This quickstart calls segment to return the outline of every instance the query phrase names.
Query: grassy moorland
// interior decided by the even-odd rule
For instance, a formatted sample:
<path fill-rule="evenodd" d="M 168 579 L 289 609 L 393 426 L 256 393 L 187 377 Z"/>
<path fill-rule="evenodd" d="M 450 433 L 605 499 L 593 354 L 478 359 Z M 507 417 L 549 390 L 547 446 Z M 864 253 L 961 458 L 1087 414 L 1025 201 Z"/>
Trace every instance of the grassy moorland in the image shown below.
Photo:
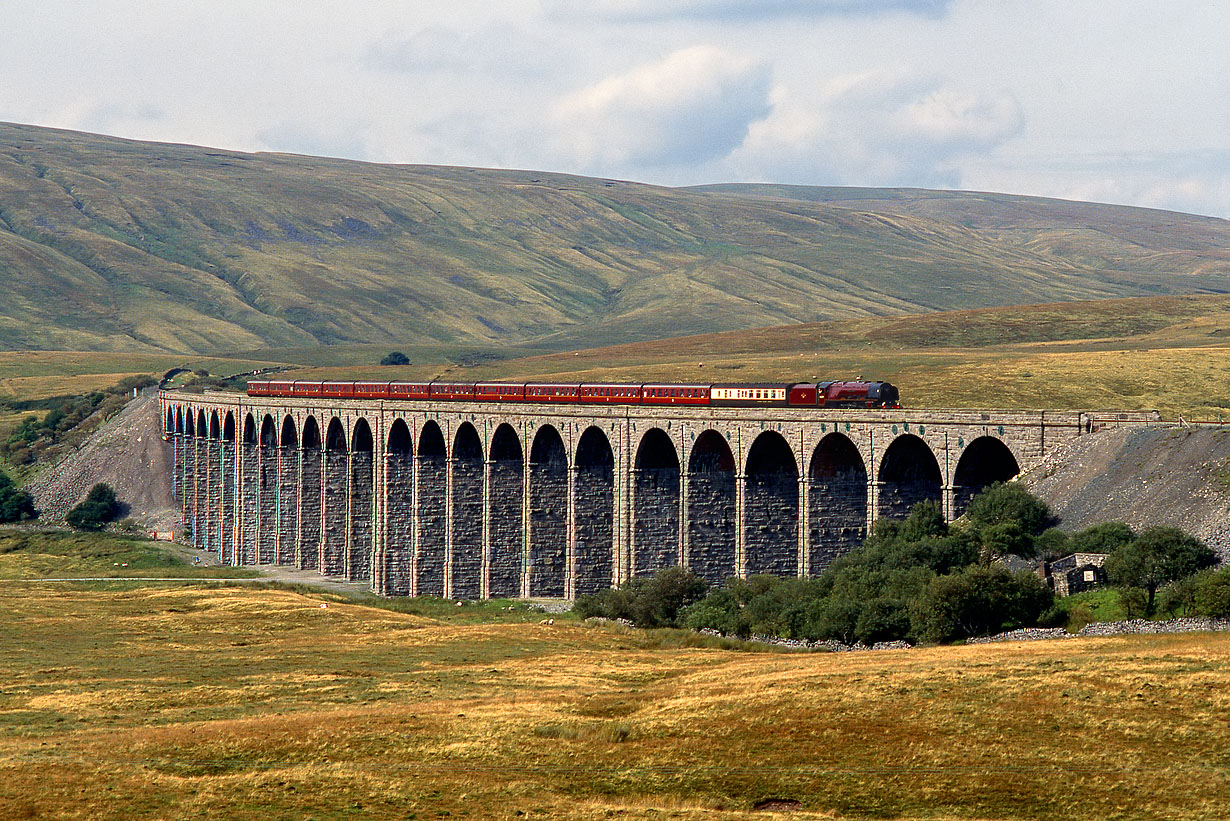
<path fill-rule="evenodd" d="M 753 807 L 771 798 L 804 817 L 846 818 L 1219 819 L 1230 795 L 1230 636 L 1193 634 L 845 654 L 736 652 L 689 646 L 676 634 L 562 623 L 465 623 L 362 606 L 331 595 L 268 588 L 1 584 L 8 625 L 0 639 L 0 815 L 7 817 L 166 818 L 466 818 L 759 817 Z"/>
<path fill-rule="evenodd" d="M 462 338 L 487 346 L 531 345 L 557 350 L 772 325 L 1055 301 L 1230 291 L 1230 221 L 1144 209 L 966 192 L 731 186 L 707 189 L 680 189 L 535 172 L 379 164 L 140 142 L 22 125 L 0 125 L 0 349 L 100 350 L 198 353 L 343 344 L 447 346 Z"/>

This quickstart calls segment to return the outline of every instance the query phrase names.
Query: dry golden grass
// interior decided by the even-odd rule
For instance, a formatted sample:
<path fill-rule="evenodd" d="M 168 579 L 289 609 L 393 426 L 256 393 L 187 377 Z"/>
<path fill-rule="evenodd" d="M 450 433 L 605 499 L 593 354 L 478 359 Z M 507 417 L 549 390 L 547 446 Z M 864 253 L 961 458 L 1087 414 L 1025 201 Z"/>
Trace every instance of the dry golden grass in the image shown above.
<path fill-rule="evenodd" d="M 159 375 L 173 368 L 206 369 L 215 374 L 229 375 L 269 364 L 245 359 L 233 359 L 195 355 L 153 354 L 134 354 L 110 352 L 70 351 L 0 351 L 0 399 L 8 397 L 21 400 L 31 400 L 64 395 L 79 395 L 114 385 L 127 376 L 151 374 Z"/>
<path fill-rule="evenodd" d="M 1161 636 L 849 654 L 745 653 L 669 646 L 669 636 L 571 624 L 452 624 L 334 601 L 283 591 L 205 588 L 76 589 L 34 585 L 0 587 L 10 627 L 0 639 L 0 817 L 164 818 L 567 817 L 751 818 L 754 804 L 769 798 L 798 801 L 800 817 L 953 818 L 1222 818 L 1230 790 L 1230 635 Z"/>

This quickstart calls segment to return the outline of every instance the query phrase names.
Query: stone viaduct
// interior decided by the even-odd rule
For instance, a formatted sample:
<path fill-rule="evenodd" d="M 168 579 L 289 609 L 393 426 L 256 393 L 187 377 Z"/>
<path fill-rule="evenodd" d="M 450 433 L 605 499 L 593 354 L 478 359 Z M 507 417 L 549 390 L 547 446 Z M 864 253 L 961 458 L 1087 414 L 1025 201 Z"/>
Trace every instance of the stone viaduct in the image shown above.
<path fill-rule="evenodd" d="M 1034 466 L 1051 447 L 1090 430 L 1092 417 L 1083 413 L 551 405 L 282 398 L 164 392 L 159 396 L 166 437 L 175 445 L 175 489 L 192 541 L 230 565 L 282 564 L 363 582 L 382 595 L 435 595 L 453 598 L 512 597 L 577 597 L 674 564 L 685 567 L 712 584 L 749 574 L 813 575 L 862 540 L 875 518 L 901 516 L 920 499 L 937 499 L 949 519 L 959 516 L 976 490 Z"/>

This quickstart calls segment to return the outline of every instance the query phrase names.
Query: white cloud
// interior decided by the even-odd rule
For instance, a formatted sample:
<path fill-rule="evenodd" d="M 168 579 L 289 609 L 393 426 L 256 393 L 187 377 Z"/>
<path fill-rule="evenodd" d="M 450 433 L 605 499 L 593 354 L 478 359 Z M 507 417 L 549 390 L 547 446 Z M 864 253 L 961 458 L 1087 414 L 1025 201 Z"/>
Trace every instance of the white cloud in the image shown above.
<path fill-rule="evenodd" d="M 566 96 L 557 104 L 551 121 L 555 151 L 582 167 L 609 175 L 611 169 L 704 162 L 723 156 L 742 143 L 752 122 L 768 114 L 769 66 L 707 46 L 696 46 L 672 53 L 666 58 L 602 80 Z"/>
<path fill-rule="evenodd" d="M 277 0 L 91 0 L 18 0 L 4 4 L 0 57 L 0 120 L 246 150 L 312 151 L 373 160 L 532 168 L 680 184 L 758 179 L 778 182 L 966 186 L 1161 205 L 1229 216 L 1224 152 L 1230 136 L 1229 2 L 1168 0 L 1163 15 L 1154 0 L 485 0 L 359 0 L 351 5 L 305 0 L 289 8 Z"/>
<path fill-rule="evenodd" d="M 1186 212 L 1230 216 L 1230 150 L 1193 152 L 1106 154 L 1081 153 L 1059 157 L 1019 156 L 972 162 L 962 173 L 959 186 L 966 188 L 1055 197 L 1074 200 L 1129 204 Z"/>
<path fill-rule="evenodd" d="M 433 25 L 409 33 L 389 32 L 367 46 L 363 58 L 366 65 L 377 70 L 429 76 L 437 72 L 459 75 L 496 75 L 505 80 L 515 77 L 528 82 L 540 77 L 558 65 L 562 56 L 559 49 L 529 31 L 502 26 L 498 27 L 485 26 L 476 30 L 461 30 Z"/>
<path fill-rule="evenodd" d="M 835 15 L 856 16 L 872 16 L 895 12 L 903 12 L 925 15 L 939 15 L 946 9 L 951 0 L 672 0 L 668 3 L 664 0 L 547 0 L 546 5 L 549 14 L 566 19 L 602 19 L 614 21 L 655 22 L 666 20 L 728 20 L 741 21 L 787 17 L 811 18 Z"/>
<path fill-rule="evenodd" d="M 936 79 L 874 72 L 835 78 L 804 101 L 783 88 L 776 93 L 773 114 L 753 126 L 743 147 L 731 157 L 730 170 L 742 177 L 811 183 L 875 185 L 955 185 L 957 162 L 967 154 L 992 148 L 1020 131 L 1024 118 L 1010 94 L 985 92 Z"/>

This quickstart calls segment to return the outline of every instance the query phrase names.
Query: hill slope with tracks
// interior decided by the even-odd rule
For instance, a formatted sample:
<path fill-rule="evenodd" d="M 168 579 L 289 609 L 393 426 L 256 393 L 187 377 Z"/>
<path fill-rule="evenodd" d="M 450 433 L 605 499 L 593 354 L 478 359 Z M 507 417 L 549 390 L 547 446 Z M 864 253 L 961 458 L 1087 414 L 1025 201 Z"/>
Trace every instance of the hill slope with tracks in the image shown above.
<path fill-rule="evenodd" d="M 352 343 L 529 346 L 553 350 L 785 324 L 1006 305 L 1166 294 L 1230 293 L 1230 221 L 1160 211 L 981 193 L 749 186 L 685 189 L 535 172 L 378 164 L 139 142 L 22 125 L 0 124 L 0 322 L 0 349 L 212 352 Z"/>

